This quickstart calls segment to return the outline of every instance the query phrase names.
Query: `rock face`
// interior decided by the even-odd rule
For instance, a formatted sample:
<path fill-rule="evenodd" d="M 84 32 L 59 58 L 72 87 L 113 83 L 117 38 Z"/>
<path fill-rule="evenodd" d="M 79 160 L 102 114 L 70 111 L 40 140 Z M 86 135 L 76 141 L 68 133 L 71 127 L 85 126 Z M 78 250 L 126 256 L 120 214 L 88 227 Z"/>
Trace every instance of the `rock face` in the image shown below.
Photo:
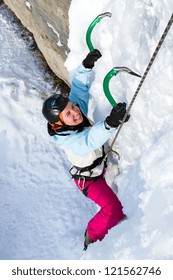
<path fill-rule="evenodd" d="M 69 30 L 68 11 L 70 6 L 71 0 L 64 0 L 66 1 L 58 0 L 27 0 L 29 1 L 21 0 L 3 0 L 8 6 L 16 15 L 20 20 L 23 25 L 32 33 L 38 46 L 38 47 L 44 56 L 48 64 L 55 74 L 69 85 L 69 79 L 67 70 L 64 64 L 66 58 L 69 51 L 67 44 L 68 42 Z"/>

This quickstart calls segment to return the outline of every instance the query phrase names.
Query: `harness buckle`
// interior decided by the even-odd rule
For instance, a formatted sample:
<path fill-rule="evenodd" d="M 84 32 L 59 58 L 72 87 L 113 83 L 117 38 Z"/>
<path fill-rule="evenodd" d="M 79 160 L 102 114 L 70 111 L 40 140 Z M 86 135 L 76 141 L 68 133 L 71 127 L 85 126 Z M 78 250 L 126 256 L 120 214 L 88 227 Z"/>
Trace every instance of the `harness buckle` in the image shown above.
<path fill-rule="evenodd" d="M 79 169 L 75 166 L 72 166 L 69 171 L 69 172 L 73 179 L 73 175 L 74 177 L 78 172 Z"/>

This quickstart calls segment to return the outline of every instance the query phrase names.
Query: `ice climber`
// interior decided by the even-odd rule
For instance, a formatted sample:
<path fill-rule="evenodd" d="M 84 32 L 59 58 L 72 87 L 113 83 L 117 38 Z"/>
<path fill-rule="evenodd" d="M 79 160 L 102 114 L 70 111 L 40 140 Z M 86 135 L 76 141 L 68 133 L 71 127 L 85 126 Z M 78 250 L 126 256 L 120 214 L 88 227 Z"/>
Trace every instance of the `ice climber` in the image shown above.
<path fill-rule="evenodd" d="M 116 195 L 106 182 L 104 177 L 106 168 L 106 164 L 104 146 L 106 142 L 113 134 L 123 118 L 126 112 L 126 103 L 120 103 L 110 111 L 110 115 L 103 120 L 93 124 L 90 121 L 87 117 L 89 96 L 89 90 L 91 83 L 91 79 L 92 69 L 95 63 L 101 56 L 101 53 L 95 49 L 89 53 L 78 68 L 72 81 L 71 90 L 68 97 L 57 94 L 52 95 L 44 101 L 42 111 L 44 116 L 48 122 L 48 132 L 55 140 L 61 148 L 65 150 L 68 158 L 72 165 L 70 172 L 73 179 L 76 185 L 83 194 L 100 206 L 100 210 L 96 214 L 88 223 L 85 233 L 84 244 L 84 250 L 86 250 L 89 244 L 103 239 L 110 229 L 118 224 L 125 216 L 122 209 L 122 205 Z"/>

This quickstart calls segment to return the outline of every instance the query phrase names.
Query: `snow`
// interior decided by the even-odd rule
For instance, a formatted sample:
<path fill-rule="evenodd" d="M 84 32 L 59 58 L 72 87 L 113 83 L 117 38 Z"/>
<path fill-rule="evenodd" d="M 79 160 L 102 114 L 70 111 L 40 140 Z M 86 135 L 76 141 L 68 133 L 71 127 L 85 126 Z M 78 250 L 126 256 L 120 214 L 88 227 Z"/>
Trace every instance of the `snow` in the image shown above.
<path fill-rule="evenodd" d="M 59 34 L 53 26 L 48 22 L 47 23 L 48 27 L 52 29 L 52 31 L 56 34 L 58 38 L 58 42 L 56 43 L 59 47 L 63 46 L 60 40 L 60 35 Z"/>
<path fill-rule="evenodd" d="M 31 4 L 27 1 L 26 0 L 25 5 L 26 5 L 28 9 L 32 10 L 32 8 Z"/>
<path fill-rule="evenodd" d="M 45 80 L 37 59 L 27 47 L 10 18 L 7 10 L 0 7 L 0 102 L 1 106 L 0 117 L 0 218 L 1 222 L 0 231 L 0 259 L 19 259 L 28 260 L 43 259 L 71 260 L 86 259 L 90 260 L 107 259 L 131 260 L 138 259 L 173 259 L 173 189 L 173 140 L 173 97 L 172 92 L 173 64 L 172 27 L 145 81 L 131 110 L 131 119 L 124 125 L 113 148 L 119 152 L 121 157 L 117 167 L 117 158 L 114 154 L 110 154 L 107 176 L 107 180 L 122 202 L 128 219 L 112 229 L 102 242 L 97 242 L 89 246 L 88 250 L 83 254 L 83 235 L 88 222 L 98 210 L 96 206 L 79 192 L 70 178 L 68 171 L 70 165 L 65 155 L 47 134 L 45 121 L 42 116 L 41 110 L 44 97 L 52 93 L 52 84 Z M 103 19 L 95 28 L 92 35 L 92 40 L 95 47 L 101 51 L 102 57 L 97 63 L 94 69 L 95 75 L 91 88 L 90 111 L 90 117 L 96 121 L 103 119 L 109 114 L 111 107 L 104 94 L 102 85 L 104 77 L 113 66 L 126 66 L 139 73 L 143 74 L 151 56 L 163 32 L 170 17 L 173 6 L 172 1 L 139 0 L 123 1 L 104 0 L 86 1 L 73 0 L 69 11 L 70 31 L 68 43 L 70 50 L 66 63 L 71 78 L 76 68 L 88 52 L 85 40 L 86 31 L 88 26 L 97 15 L 104 12 L 112 12 L 112 17 Z M 140 78 L 121 73 L 111 79 L 110 86 L 111 91 L 116 101 L 129 104 L 138 85 Z"/>

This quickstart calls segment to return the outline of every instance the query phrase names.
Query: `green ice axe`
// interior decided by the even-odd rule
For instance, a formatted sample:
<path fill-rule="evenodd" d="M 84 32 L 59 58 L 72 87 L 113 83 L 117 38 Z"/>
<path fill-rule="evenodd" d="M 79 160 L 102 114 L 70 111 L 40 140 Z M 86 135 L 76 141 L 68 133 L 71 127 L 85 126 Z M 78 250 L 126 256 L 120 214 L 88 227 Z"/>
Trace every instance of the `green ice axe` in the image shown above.
<path fill-rule="evenodd" d="M 117 103 L 112 96 L 112 95 L 109 89 L 109 85 L 110 79 L 114 76 L 115 76 L 120 72 L 125 72 L 132 75 L 139 77 L 141 77 L 140 75 L 134 72 L 130 69 L 126 67 L 115 67 L 110 71 L 109 71 L 107 75 L 105 77 L 103 83 L 103 87 L 105 95 L 112 106 L 114 107 L 118 104 Z"/>
<path fill-rule="evenodd" d="M 103 13 L 97 16 L 89 26 L 86 34 L 86 40 L 88 47 L 90 51 L 93 51 L 94 49 L 93 45 L 91 41 L 91 34 L 95 26 L 98 22 L 100 22 L 101 19 L 107 16 L 110 17 L 111 17 L 112 14 L 110 12 L 107 12 Z"/>
<path fill-rule="evenodd" d="M 126 67 L 114 67 L 105 77 L 103 82 L 103 86 L 105 94 L 107 98 L 113 107 L 115 107 L 117 104 L 113 97 L 112 96 L 109 89 L 109 82 L 112 77 L 117 75 L 120 72 L 126 72 L 132 75 L 139 77 L 142 77 Z M 86 36 L 86 40 L 89 50 L 92 51 L 94 50 L 94 47 L 91 41 L 91 34 L 96 24 L 101 21 L 102 17 L 103 18 L 107 16 L 110 17 L 113 15 L 109 12 L 105 12 L 97 16 L 92 22 L 89 26 L 87 30 Z"/>

